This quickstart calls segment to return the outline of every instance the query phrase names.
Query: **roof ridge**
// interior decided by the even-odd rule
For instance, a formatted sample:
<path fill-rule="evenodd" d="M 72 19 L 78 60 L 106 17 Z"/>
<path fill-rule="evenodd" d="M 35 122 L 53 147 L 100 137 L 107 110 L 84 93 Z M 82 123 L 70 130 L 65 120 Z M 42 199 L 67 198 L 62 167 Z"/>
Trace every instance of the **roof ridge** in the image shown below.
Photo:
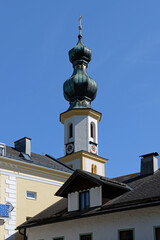
<path fill-rule="evenodd" d="M 68 168 L 68 169 L 73 171 L 74 173 L 74 169 L 71 167 L 56 159 L 50 155 L 49 154 L 45 154 L 45 156 L 60 164 L 65 167 Z"/>
<path fill-rule="evenodd" d="M 117 177 L 112 178 L 110 179 L 114 179 L 113 180 L 118 178 L 130 176 L 135 175 L 140 173 L 141 172 L 136 172 L 134 173 L 128 174 L 119 176 Z"/>

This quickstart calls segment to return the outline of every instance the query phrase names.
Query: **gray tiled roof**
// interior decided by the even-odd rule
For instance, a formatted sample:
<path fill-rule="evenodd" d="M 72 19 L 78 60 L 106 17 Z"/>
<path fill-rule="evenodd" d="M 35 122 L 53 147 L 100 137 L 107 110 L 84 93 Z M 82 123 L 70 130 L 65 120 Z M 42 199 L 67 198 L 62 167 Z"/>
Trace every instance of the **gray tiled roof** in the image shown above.
<path fill-rule="evenodd" d="M 160 169 L 152 175 L 146 176 L 142 176 L 138 173 L 128 175 L 119 177 L 112 179 L 112 181 L 124 183 L 128 185 L 132 190 L 121 195 L 107 202 L 100 207 L 89 209 L 88 211 L 84 212 L 77 211 L 73 212 L 67 212 L 67 198 L 64 198 L 59 201 L 32 218 L 28 221 L 18 227 L 18 229 L 26 227 L 33 227 L 31 226 L 46 224 L 55 222 L 64 221 L 72 219 L 92 216 L 99 214 L 105 214 L 110 213 L 115 211 L 119 211 L 138 208 L 153 206 L 160 205 Z M 100 177 L 95 175 L 95 179 Z M 88 173 L 90 175 L 94 175 L 89 173 Z"/>
<path fill-rule="evenodd" d="M 14 159 L 19 161 L 26 162 L 30 163 L 31 164 L 42 166 L 48 168 L 65 172 L 70 173 L 72 174 L 73 172 L 72 168 L 71 168 L 57 160 L 52 157 L 48 155 L 42 155 L 34 153 L 31 153 L 31 158 L 30 160 L 26 160 L 22 155 L 21 152 L 17 151 L 15 148 L 8 146 L 6 146 L 6 157 Z"/>
<path fill-rule="evenodd" d="M 112 200 L 112 205 L 128 204 L 132 202 L 138 201 L 151 200 L 160 198 L 160 168 L 155 174 L 147 176 L 141 176 L 140 173 L 139 173 L 132 175 L 125 176 L 120 178 L 116 178 L 115 180 L 119 180 L 128 185 L 134 190 L 129 192 L 128 192 L 121 196 L 116 199 Z"/>

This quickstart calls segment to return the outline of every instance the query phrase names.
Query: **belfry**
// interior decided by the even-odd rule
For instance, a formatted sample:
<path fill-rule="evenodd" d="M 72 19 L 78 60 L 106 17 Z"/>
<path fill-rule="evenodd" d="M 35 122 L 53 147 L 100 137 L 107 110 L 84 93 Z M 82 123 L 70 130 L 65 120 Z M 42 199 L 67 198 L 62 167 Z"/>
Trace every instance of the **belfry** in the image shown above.
<path fill-rule="evenodd" d="M 82 41 L 82 36 L 81 32 L 82 28 L 81 23 L 81 16 L 80 18 L 79 33 L 78 38 L 78 42 L 76 46 L 69 51 L 69 59 L 73 66 L 73 73 L 69 79 L 64 82 L 63 88 L 64 98 L 69 102 L 69 106 L 68 110 L 60 114 L 60 120 L 63 125 L 64 123 L 64 152 L 65 156 L 59 160 L 76 169 L 81 169 L 104 176 L 104 163 L 108 160 L 98 156 L 98 124 L 101 119 L 101 113 L 96 111 L 91 108 L 91 102 L 96 98 L 97 88 L 97 83 L 88 75 L 87 70 L 88 65 L 91 60 L 91 50 L 84 45 Z"/>

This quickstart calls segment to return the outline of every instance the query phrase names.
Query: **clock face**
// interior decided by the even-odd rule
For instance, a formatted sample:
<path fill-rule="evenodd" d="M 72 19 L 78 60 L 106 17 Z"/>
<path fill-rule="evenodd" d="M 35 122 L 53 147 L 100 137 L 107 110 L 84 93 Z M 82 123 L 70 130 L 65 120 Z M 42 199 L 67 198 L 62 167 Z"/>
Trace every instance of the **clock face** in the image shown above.
<path fill-rule="evenodd" d="M 97 147 L 95 145 L 91 145 L 90 147 L 90 151 L 95 154 L 97 153 Z"/>
<path fill-rule="evenodd" d="M 70 154 L 73 153 L 74 147 L 73 143 L 69 143 L 66 147 L 66 154 Z"/>

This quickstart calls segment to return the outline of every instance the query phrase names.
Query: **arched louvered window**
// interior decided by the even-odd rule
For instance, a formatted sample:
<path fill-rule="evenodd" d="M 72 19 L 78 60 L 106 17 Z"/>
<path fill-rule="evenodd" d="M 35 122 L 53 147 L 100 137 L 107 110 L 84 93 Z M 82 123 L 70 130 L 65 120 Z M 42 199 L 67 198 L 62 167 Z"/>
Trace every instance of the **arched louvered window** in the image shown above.
<path fill-rule="evenodd" d="M 91 138 L 95 138 L 95 124 L 92 122 L 91 121 L 90 128 L 90 134 Z"/>
<path fill-rule="evenodd" d="M 97 174 L 97 167 L 98 166 L 94 165 L 94 174 Z"/>
<path fill-rule="evenodd" d="M 91 167 L 91 173 L 95 172 L 94 171 L 94 164 L 92 164 Z"/>
<path fill-rule="evenodd" d="M 91 166 L 91 171 L 93 174 L 97 174 L 97 166 L 93 164 Z"/>
<path fill-rule="evenodd" d="M 73 124 L 71 122 L 69 125 L 69 138 L 72 138 L 73 136 Z"/>

